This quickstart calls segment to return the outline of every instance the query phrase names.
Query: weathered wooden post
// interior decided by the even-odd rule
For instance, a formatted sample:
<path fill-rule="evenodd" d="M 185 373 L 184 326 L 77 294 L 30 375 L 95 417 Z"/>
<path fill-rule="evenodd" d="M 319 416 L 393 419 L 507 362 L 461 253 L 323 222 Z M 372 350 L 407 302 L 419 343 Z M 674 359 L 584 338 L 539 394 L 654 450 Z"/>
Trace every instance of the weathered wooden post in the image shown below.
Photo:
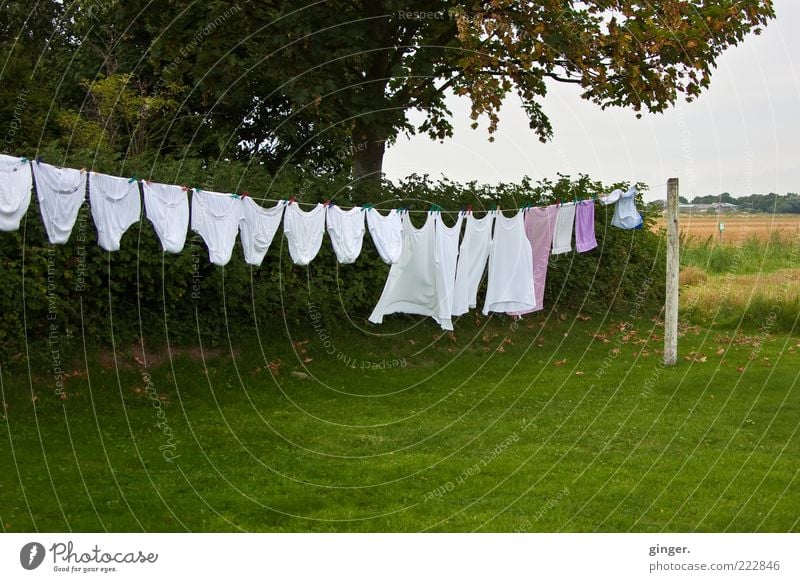
<path fill-rule="evenodd" d="M 664 348 L 664 365 L 669 366 L 675 365 L 677 360 L 678 320 L 679 286 L 679 226 L 678 219 L 679 197 L 679 178 L 670 178 L 667 183 L 666 225 L 667 229 L 666 274 L 666 290 Z"/>

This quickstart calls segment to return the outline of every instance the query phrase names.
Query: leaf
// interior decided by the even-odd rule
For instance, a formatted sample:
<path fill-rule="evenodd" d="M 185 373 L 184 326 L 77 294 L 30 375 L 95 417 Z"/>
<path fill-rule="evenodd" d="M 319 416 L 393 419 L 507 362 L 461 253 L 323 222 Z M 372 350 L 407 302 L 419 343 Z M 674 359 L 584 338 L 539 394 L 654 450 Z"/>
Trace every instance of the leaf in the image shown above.
<path fill-rule="evenodd" d="M 554 366 L 559 367 L 560 367 L 566 364 L 567 361 L 565 357 L 564 359 L 560 360 L 554 362 Z"/>

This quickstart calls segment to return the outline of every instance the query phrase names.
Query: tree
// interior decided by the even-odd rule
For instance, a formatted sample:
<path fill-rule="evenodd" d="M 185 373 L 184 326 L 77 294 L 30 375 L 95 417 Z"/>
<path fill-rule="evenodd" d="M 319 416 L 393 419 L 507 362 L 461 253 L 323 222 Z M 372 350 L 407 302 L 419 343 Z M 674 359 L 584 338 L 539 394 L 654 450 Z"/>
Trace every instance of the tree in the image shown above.
<path fill-rule="evenodd" d="M 121 108 L 132 90 L 140 101 L 170 99 L 170 112 L 137 127 L 160 140 L 146 146 L 159 152 L 196 156 L 206 160 L 218 158 L 256 159 L 275 172 L 285 164 L 307 163 L 324 172 L 350 168 L 356 181 L 374 183 L 380 180 L 385 149 L 401 134 L 424 133 L 437 140 L 453 135 L 446 98 L 450 93 L 471 99 L 474 127 L 482 116 L 488 117 L 490 140 L 498 125 L 500 106 L 512 92 L 520 96 L 532 130 L 545 142 L 554 132 L 541 103 L 551 82 L 579 85 L 583 97 L 603 107 L 630 107 L 637 111 L 662 112 L 682 95 L 692 100 L 708 85 L 717 56 L 752 32 L 758 33 L 774 14 L 771 0 L 611 0 L 331 0 L 300 3 L 283 0 L 206 0 L 132 0 L 120 2 L 44 0 L 35 4 L 49 20 L 37 29 L 57 58 L 36 60 L 38 68 L 50 67 L 50 101 L 90 121 L 130 119 L 130 112 L 99 114 L 96 92 L 85 90 L 104 79 L 130 79 L 117 85 Z"/>
<path fill-rule="evenodd" d="M 675 103 L 681 93 L 691 100 L 709 85 L 711 71 L 723 50 L 742 41 L 749 31 L 758 32 L 774 14 L 771 0 L 666 0 L 658 2 L 631 0 L 547 0 L 520 2 L 516 0 L 454 1 L 416 0 L 329 1 L 324 4 L 250 3 L 244 44 L 246 59 L 263 61 L 274 90 L 285 94 L 295 111 L 310 107 L 330 125 L 344 124 L 350 133 L 354 179 L 379 178 L 386 146 L 401 133 L 423 132 L 438 140 L 453 134 L 444 96 L 449 92 L 471 99 L 473 127 L 482 115 L 488 116 L 490 135 L 497 129 L 502 100 L 513 91 L 521 97 L 531 128 L 543 142 L 552 137 L 552 127 L 541 105 L 550 81 L 580 85 L 583 97 L 603 107 L 616 106 L 659 112 Z M 405 114 L 411 109 L 424 112 L 424 121 L 414 125 Z"/>

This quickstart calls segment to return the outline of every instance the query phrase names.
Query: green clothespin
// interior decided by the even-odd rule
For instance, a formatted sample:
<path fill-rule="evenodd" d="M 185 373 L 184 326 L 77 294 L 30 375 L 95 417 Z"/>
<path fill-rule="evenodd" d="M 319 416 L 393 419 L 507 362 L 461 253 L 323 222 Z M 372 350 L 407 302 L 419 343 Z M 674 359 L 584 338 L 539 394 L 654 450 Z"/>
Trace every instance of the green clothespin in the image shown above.
<path fill-rule="evenodd" d="M 134 176 L 132 176 L 128 181 L 129 185 L 130 184 L 136 181 L 138 179 Z"/>

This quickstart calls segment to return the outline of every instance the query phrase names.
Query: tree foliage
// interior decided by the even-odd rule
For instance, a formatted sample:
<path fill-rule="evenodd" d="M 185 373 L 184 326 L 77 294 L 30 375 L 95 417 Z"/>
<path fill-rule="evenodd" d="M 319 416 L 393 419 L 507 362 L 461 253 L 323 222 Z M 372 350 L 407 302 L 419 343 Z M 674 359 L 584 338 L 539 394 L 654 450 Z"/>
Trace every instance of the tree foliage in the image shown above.
<path fill-rule="evenodd" d="M 12 119 L 20 88 L 29 87 L 24 123 L 29 130 L 11 142 L 19 150 L 58 138 L 67 145 L 90 146 L 121 157 L 146 151 L 206 159 L 250 159 L 273 171 L 287 164 L 308 164 L 321 173 L 353 168 L 355 179 L 379 179 L 385 147 L 402 134 L 424 133 L 437 140 L 452 136 L 453 126 L 446 99 L 450 93 L 470 99 L 473 122 L 486 117 L 490 136 L 498 127 L 502 102 L 514 93 L 522 100 L 532 131 L 545 141 L 554 133 L 543 104 L 550 82 L 578 85 L 583 97 L 603 107 L 629 107 L 637 111 L 663 111 L 683 95 L 691 100 L 707 87 L 718 55 L 751 32 L 757 33 L 774 14 L 771 0 L 666 0 L 654 3 L 635 0 L 482 0 L 327 0 L 322 2 L 187 0 L 42 0 L 32 4 L 5 3 L 0 20 L 0 40 L 7 62 L 0 75 L 0 110 L 6 121 Z"/>

